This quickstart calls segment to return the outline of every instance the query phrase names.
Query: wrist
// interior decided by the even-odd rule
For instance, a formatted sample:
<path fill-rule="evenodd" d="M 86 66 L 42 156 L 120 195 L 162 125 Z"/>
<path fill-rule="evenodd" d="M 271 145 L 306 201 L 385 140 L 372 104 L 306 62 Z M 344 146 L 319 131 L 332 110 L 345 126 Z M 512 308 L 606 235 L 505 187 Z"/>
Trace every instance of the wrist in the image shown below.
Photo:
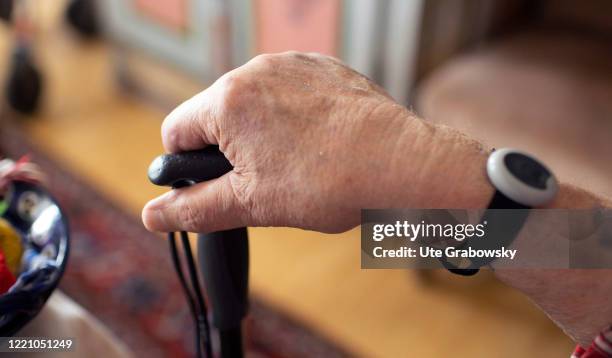
<path fill-rule="evenodd" d="M 403 191 L 396 191 L 408 194 L 397 198 L 415 208 L 486 208 L 494 193 L 494 189 L 489 182 L 486 173 L 486 164 L 489 153 L 480 143 L 465 136 L 457 131 L 445 126 L 436 125 L 417 119 L 413 119 L 404 126 L 402 139 L 398 143 L 395 152 L 394 171 Z"/>

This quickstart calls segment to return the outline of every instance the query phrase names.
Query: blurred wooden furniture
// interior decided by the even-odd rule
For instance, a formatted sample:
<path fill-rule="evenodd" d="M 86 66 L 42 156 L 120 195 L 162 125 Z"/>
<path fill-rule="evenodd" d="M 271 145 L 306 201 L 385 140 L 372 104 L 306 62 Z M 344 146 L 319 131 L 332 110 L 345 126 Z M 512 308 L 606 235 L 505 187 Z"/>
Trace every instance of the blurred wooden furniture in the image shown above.
<path fill-rule="evenodd" d="M 559 20 L 544 22 L 452 59 L 435 71 L 422 85 L 416 107 L 422 117 L 457 128 L 495 147 L 512 146 L 532 152 L 549 164 L 561 181 L 573 183 L 591 191 L 612 197 L 612 165 L 609 158 L 612 153 L 612 52 L 612 26 L 605 28 L 599 18 L 604 15 L 612 24 L 612 3 L 602 15 L 592 10 L 593 3 L 603 6 L 601 1 L 585 1 L 572 18 L 560 5 L 550 17 L 557 19 L 564 14 Z M 584 18 L 596 15 L 591 26 Z M 577 29 L 573 17 L 581 24 Z"/>

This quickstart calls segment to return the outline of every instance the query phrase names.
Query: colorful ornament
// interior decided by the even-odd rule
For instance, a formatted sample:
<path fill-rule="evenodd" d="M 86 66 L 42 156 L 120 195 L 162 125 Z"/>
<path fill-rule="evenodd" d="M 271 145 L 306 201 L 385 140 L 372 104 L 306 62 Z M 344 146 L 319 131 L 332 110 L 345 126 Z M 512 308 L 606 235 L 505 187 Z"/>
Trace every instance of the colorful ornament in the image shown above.
<path fill-rule="evenodd" d="M 23 252 L 23 246 L 21 237 L 17 231 L 5 220 L 0 218 L 0 250 L 3 254 L 3 260 L 10 271 L 14 276 L 18 276 L 21 264 Z"/>
<path fill-rule="evenodd" d="M 8 203 L 4 198 L 0 197 L 0 216 L 1 216 L 5 213 L 8 208 L 9 204 Z"/>
<path fill-rule="evenodd" d="M 15 276 L 8 267 L 3 253 L 0 251 L 0 294 L 3 294 L 9 290 L 12 285 L 16 282 Z"/>

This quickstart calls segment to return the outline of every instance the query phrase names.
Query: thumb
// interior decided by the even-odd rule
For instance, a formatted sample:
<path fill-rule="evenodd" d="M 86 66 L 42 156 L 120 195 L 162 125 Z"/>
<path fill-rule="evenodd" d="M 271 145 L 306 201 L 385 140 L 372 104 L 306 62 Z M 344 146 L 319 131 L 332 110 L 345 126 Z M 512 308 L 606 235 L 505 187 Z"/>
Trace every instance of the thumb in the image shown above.
<path fill-rule="evenodd" d="M 218 178 L 188 187 L 173 190 L 152 200 L 146 204 L 142 212 L 142 219 L 145 226 L 148 230 L 161 232 L 184 231 L 203 233 L 230 229 L 245 226 L 246 222 L 244 218 L 246 213 L 243 207 L 239 202 L 230 183 L 231 172 Z"/>

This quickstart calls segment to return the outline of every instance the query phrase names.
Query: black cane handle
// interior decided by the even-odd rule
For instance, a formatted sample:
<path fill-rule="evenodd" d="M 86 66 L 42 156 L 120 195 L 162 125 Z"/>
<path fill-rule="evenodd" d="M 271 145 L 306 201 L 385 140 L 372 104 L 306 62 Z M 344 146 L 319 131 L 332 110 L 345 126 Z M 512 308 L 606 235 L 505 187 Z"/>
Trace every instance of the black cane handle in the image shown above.
<path fill-rule="evenodd" d="M 249 255 L 248 237 L 246 228 L 239 228 L 230 230 L 198 235 L 198 253 L 200 270 L 202 274 L 207 295 L 212 311 L 213 325 L 219 330 L 221 338 L 222 356 L 236 356 L 236 351 L 241 351 L 240 328 L 242 319 L 246 316 L 248 308 L 248 277 Z M 165 154 L 158 157 L 151 163 L 148 172 L 149 179 L 154 184 L 164 186 L 179 187 L 198 183 L 220 177 L 234 168 L 216 146 L 207 146 L 206 149 L 172 154 Z"/>
<path fill-rule="evenodd" d="M 234 169 L 231 164 L 219 150 L 218 146 L 207 146 L 206 148 L 199 150 L 170 154 L 165 154 L 158 157 L 149 165 L 148 174 L 149 180 L 156 185 L 162 186 L 177 187 L 209 180 L 217 178 Z"/>

